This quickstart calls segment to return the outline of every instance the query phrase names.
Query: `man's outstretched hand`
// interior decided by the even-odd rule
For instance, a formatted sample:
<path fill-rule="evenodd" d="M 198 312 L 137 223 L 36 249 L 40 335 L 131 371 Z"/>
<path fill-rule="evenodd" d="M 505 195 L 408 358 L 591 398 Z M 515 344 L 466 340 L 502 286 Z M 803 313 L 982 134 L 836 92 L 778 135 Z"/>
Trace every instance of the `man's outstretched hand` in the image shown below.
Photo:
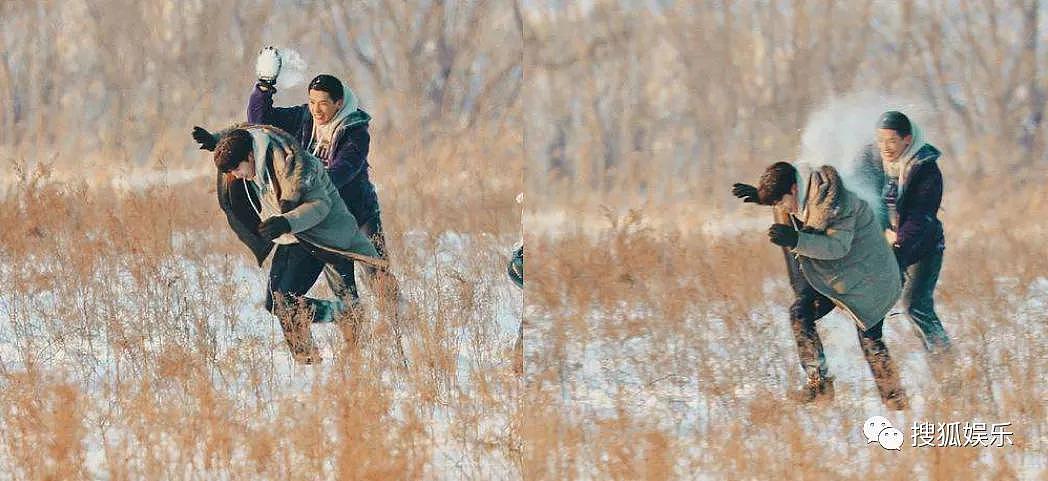
<path fill-rule="evenodd" d="M 217 144 L 217 142 L 212 134 L 202 127 L 194 126 L 192 133 L 193 139 L 200 144 L 200 150 L 214 151 Z"/>
<path fill-rule="evenodd" d="M 757 188 L 751 185 L 740 183 L 734 183 L 732 190 L 732 194 L 741 199 L 746 203 L 755 203 L 759 204 Z"/>
<path fill-rule="evenodd" d="M 799 234 L 793 227 L 783 224 L 773 224 L 769 229 L 768 234 L 771 242 L 782 247 L 793 248 L 797 246 Z"/>
<path fill-rule="evenodd" d="M 279 237 L 284 234 L 291 232 L 291 227 L 289 222 L 284 216 L 273 216 L 260 223 L 258 227 L 259 234 L 264 238 L 271 241 Z"/>

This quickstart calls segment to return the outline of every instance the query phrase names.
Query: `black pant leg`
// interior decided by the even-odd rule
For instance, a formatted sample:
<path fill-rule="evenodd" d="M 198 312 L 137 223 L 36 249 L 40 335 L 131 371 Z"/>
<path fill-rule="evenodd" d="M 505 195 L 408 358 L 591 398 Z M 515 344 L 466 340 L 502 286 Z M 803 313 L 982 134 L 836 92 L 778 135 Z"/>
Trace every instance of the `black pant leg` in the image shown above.
<path fill-rule="evenodd" d="M 870 368 L 882 400 L 897 399 L 905 396 L 903 388 L 887 347 L 884 343 L 882 335 L 883 321 L 865 331 L 856 325 L 859 342 Z"/>
<path fill-rule="evenodd" d="M 835 307 L 832 301 L 815 290 L 804 277 L 796 258 L 784 249 L 784 253 L 788 274 L 795 299 L 790 308 L 790 316 L 791 328 L 795 341 L 802 366 L 809 378 L 828 376 L 828 367 L 825 357 L 822 343 L 815 326 L 817 320 L 823 317 Z"/>
<path fill-rule="evenodd" d="M 277 294 L 282 296 L 289 301 L 298 302 L 310 289 L 317 279 L 323 267 L 324 263 L 312 255 L 310 251 L 301 243 L 277 246 L 270 271 L 266 302 L 266 309 L 271 312 L 275 311 Z"/>
<path fill-rule="evenodd" d="M 286 343 L 295 358 L 307 363 L 316 361 L 316 348 L 310 326 L 315 309 L 304 296 L 313 285 L 324 265 L 314 257 L 300 243 L 278 246 L 272 262 L 267 289 L 266 308 L 276 316 L 280 322 Z"/>

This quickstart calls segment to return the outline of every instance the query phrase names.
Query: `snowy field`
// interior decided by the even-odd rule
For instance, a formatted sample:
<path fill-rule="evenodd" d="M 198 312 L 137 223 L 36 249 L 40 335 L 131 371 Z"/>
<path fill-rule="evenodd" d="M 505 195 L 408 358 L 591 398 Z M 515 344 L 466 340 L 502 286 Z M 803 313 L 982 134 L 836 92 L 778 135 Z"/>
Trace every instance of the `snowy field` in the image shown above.
<path fill-rule="evenodd" d="M 325 361 L 312 367 L 293 363 L 277 322 L 262 306 L 268 266 L 256 268 L 246 249 L 225 232 L 220 219 L 207 229 L 179 230 L 180 220 L 163 218 L 150 228 L 123 237 L 76 229 L 68 236 L 40 224 L 31 244 L 0 249 L 0 317 L 0 466 L 0 480 L 50 477 L 57 479 L 372 479 L 406 475 L 416 479 L 519 479 L 520 442 L 514 433 L 520 379 L 512 371 L 512 350 L 521 316 L 522 294 L 505 276 L 505 261 L 515 239 L 482 234 L 407 232 L 391 241 L 395 269 L 412 310 L 403 334 L 410 365 L 404 370 L 393 347 L 390 324 L 370 309 L 363 342 L 350 348 L 335 324 L 313 325 Z M 322 297 L 330 294 L 322 279 L 312 293 Z M 361 283 L 365 305 L 372 299 Z"/>
<path fill-rule="evenodd" d="M 698 222 L 697 243 L 718 243 L 704 255 L 734 255 L 734 244 L 757 267 L 732 258 L 700 259 L 694 249 L 681 249 L 690 239 L 662 239 L 645 229 L 586 228 L 600 219 L 557 225 L 557 215 L 526 218 L 535 233 L 530 256 L 556 273 L 532 272 L 530 294 L 570 272 L 602 268 L 597 276 L 573 280 L 588 285 L 564 300 L 553 293 L 527 296 L 527 347 L 529 396 L 552 404 L 545 415 L 558 419 L 556 435 L 577 440 L 574 463 L 545 462 L 546 476 L 702 479 L 760 479 L 771 476 L 787 479 L 870 479 L 942 479 L 963 474 L 966 479 L 1038 479 L 1048 472 L 1044 389 L 1040 376 L 1023 370 L 1044 366 L 1047 339 L 1039 327 L 1048 311 L 1048 277 L 1038 275 L 1027 281 L 1003 274 L 987 282 L 993 291 L 966 298 L 948 273 L 939 287 L 939 314 L 955 341 L 957 354 L 953 365 L 925 353 L 916 331 L 902 313 L 894 310 L 885 323 L 885 339 L 912 403 L 908 411 L 892 412 L 883 408 L 850 320 L 836 310 L 817 323 L 837 392 L 833 403 L 802 407 L 785 399 L 785 393 L 804 382 L 789 324 L 790 291 L 780 251 L 740 236 L 766 230 L 767 218 L 717 216 Z M 1014 444 L 1001 447 L 911 447 L 914 422 L 1010 422 Z M 886 416 L 906 437 L 899 453 L 865 442 L 862 423 L 874 415 Z M 710 265 L 762 275 L 748 286 L 734 285 L 732 279 L 717 281 L 718 271 L 704 271 Z M 655 253 L 641 261 L 622 259 L 630 248 L 659 250 L 646 242 L 680 250 L 663 263 Z M 621 269 L 599 267 L 606 258 L 582 259 L 592 251 L 609 251 L 607 257 L 625 264 Z M 964 248 L 947 250 L 946 269 L 953 269 Z M 985 319 L 983 301 L 996 307 L 998 315 Z M 675 279 L 654 279 L 668 269 L 675 269 Z M 548 439 L 542 445 L 559 445 Z"/>

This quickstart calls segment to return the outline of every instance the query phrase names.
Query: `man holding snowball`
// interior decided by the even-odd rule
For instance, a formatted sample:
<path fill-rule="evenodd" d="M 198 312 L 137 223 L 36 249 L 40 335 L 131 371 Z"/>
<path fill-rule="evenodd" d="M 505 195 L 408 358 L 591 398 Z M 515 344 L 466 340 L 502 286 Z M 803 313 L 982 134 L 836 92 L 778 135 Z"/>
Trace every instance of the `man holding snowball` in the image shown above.
<path fill-rule="evenodd" d="M 371 240 L 381 258 L 386 259 L 385 241 L 380 215 L 380 209 L 375 187 L 369 178 L 367 157 L 370 141 L 368 130 L 370 115 L 359 108 L 356 96 L 335 77 L 327 74 L 316 75 L 307 88 L 308 103 L 290 107 L 273 107 L 273 100 L 282 62 L 278 49 L 265 47 L 260 52 L 256 67 L 258 78 L 249 100 L 247 114 L 249 123 L 273 125 L 289 133 L 312 154 L 322 161 L 329 176 L 349 210 L 355 218 L 361 231 Z M 350 292 L 356 301 L 356 282 L 351 278 Z M 373 276 L 372 267 L 366 267 Z"/>

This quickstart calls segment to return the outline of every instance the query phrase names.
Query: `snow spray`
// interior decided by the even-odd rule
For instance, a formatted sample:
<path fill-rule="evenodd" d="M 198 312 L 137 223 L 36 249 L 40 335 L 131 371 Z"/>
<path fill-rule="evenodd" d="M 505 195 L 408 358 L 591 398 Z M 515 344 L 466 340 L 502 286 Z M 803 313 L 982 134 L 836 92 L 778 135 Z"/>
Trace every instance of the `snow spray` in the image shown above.
<path fill-rule="evenodd" d="M 884 111 L 897 110 L 908 116 L 912 122 L 924 128 L 925 138 L 935 138 L 929 134 L 927 123 L 921 120 L 931 119 L 932 109 L 924 103 L 901 96 L 868 91 L 862 91 L 839 98 L 831 98 L 810 115 L 802 133 L 800 154 L 796 163 L 804 182 L 811 170 L 823 165 L 830 165 L 837 169 L 846 187 L 872 206 L 880 202 L 880 186 L 870 185 L 859 177 L 859 153 L 864 146 L 875 142 L 875 126 L 878 118 Z"/>
<path fill-rule="evenodd" d="M 297 51 L 290 48 L 280 47 L 279 52 L 282 64 L 276 86 L 282 90 L 297 86 L 303 83 L 305 79 L 308 66 L 304 59 Z"/>

